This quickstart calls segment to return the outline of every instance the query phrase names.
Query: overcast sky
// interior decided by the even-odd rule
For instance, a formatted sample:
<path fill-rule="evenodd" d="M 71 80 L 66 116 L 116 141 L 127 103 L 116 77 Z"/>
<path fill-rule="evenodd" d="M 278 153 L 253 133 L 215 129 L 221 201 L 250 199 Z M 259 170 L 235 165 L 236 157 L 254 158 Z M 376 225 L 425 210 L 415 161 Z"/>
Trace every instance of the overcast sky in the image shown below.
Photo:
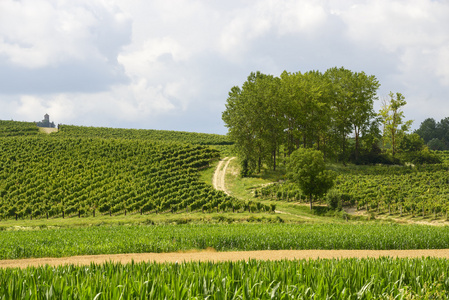
<path fill-rule="evenodd" d="M 257 71 L 278 76 L 285 70 L 291 72 L 315 70 L 323 71 L 334 66 L 375 75 L 380 82 L 379 98 L 386 97 L 390 91 L 403 93 L 408 103 L 404 110 L 407 119 L 414 119 L 414 129 L 428 116 L 438 120 L 449 116 L 449 2 L 425 0 L 357 0 L 329 1 L 233 0 L 0 0 L 0 120 L 40 121 L 47 112 L 54 123 L 109 127 L 177 130 L 225 134 L 227 130 L 220 118 L 231 86 L 243 84 L 250 72 Z"/>

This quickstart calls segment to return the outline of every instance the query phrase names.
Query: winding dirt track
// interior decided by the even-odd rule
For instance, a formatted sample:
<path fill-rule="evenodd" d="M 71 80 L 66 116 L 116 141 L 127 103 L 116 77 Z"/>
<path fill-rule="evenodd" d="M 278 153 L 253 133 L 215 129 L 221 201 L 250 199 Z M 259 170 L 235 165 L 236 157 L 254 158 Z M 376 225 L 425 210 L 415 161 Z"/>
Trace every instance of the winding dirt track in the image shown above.
<path fill-rule="evenodd" d="M 131 261 L 138 262 L 144 261 L 161 263 L 166 262 L 203 261 L 234 261 L 254 259 L 261 260 L 273 260 L 313 259 L 352 258 L 377 258 L 381 257 L 416 258 L 428 257 L 449 258 L 449 249 L 439 249 L 435 250 L 301 250 L 251 251 L 229 252 L 216 252 L 208 251 L 177 253 L 146 253 L 107 255 L 78 256 L 59 258 L 38 258 L 14 260 L 0 260 L 0 268 L 25 268 L 29 266 L 41 266 L 45 265 L 56 266 L 69 264 L 80 265 L 88 265 L 92 263 L 99 264 L 106 262 L 119 262 L 123 264 L 130 263 Z"/>
<path fill-rule="evenodd" d="M 230 194 L 225 185 L 225 177 L 227 169 L 229 164 L 235 157 L 231 157 L 231 158 L 226 157 L 221 160 L 220 161 L 215 170 L 213 178 L 213 186 L 215 189 L 223 191 L 228 195 Z"/>

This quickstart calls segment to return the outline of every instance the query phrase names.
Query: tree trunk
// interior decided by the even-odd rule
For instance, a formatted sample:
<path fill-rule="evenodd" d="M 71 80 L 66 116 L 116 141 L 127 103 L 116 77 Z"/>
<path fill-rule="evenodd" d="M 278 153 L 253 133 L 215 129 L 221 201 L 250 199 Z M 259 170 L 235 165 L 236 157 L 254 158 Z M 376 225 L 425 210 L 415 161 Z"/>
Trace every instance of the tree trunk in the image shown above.
<path fill-rule="evenodd" d="M 355 131 L 355 160 L 358 161 L 359 157 L 359 133 L 360 135 L 358 127 L 355 126 L 354 133 Z"/>
<path fill-rule="evenodd" d="M 312 206 L 313 208 L 312 203 L 313 199 L 312 195 L 309 195 L 310 206 L 310 210 L 312 210 Z"/>

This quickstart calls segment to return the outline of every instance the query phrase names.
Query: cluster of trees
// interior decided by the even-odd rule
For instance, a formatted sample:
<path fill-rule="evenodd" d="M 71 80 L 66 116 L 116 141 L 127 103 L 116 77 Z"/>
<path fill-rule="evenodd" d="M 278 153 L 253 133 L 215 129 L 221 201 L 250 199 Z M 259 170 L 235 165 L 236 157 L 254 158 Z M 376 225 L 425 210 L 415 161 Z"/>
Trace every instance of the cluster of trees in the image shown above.
<path fill-rule="evenodd" d="M 390 162 L 394 161 L 394 156 L 403 149 L 403 140 L 407 135 L 411 122 L 404 120 L 402 108 L 406 103 L 404 96 L 399 93 L 390 93 L 390 98 L 384 101 L 380 114 L 374 111 L 374 101 L 378 99 L 377 92 L 380 84 L 374 75 L 334 67 L 323 73 L 316 71 L 289 73 L 285 71 L 278 77 L 263 74 L 259 72 L 251 73 L 241 87 L 236 86 L 231 89 L 222 117 L 228 129 L 228 134 L 235 144 L 242 163 L 244 176 L 252 172 L 259 172 L 263 164 L 270 166 L 275 170 L 279 155 L 288 156 L 299 147 L 319 149 L 326 158 L 345 163 L 351 161 L 362 163 L 384 163 L 388 161 L 383 154 L 389 152 Z M 414 149 L 422 150 L 423 142 Z M 407 139 L 414 142 L 414 137 Z M 382 153 L 382 146 L 386 150 Z"/>
<path fill-rule="evenodd" d="M 449 150 L 449 117 L 447 117 L 438 122 L 437 122 L 432 118 L 428 118 L 422 122 L 419 128 L 414 132 L 421 137 L 430 149 L 435 150 Z"/>

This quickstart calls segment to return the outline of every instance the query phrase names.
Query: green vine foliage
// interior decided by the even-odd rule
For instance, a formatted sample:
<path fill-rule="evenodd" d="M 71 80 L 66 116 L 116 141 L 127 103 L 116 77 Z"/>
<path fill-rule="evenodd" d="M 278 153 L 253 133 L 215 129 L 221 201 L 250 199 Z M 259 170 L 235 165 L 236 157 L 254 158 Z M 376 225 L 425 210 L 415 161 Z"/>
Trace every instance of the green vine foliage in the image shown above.
<path fill-rule="evenodd" d="M 20 136 L 37 135 L 39 131 L 39 130 L 35 123 L 31 122 L 22 122 L 12 121 L 0 120 L 0 137 L 15 136 Z"/>
<path fill-rule="evenodd" d="M 214 190 L 211 186 L 199 180 L 199 170 L 208 167 L 211 161 L 219 158 L 219 151 L 204 145 L 199 145 L 200 134 L 192 135 L 191 143 L 170 141 L 171 137 L 152 139 L 133 135 L 134 131 L 114 130 L 99 129 L 108 138 L 95 137 L 94 130 L 75 126 L 70 130 L 77 133 L 72 136 L 68 133 L 47 135 L 0 137 L 0 218 L 35 218 L 95 215 L 95 213 L 110 214 L 136 213 L 187 212 L 200 210 L 206 212 L 243 210 L 248 205 L 219 191 Z M 267 206 L 258 210 L 270 210 Z M 171 132 L 157 133 L 162 136 Z M 123 136 L 118 135 L 113 132 L 121 132 Z M 205 140 L 211 137 L 204 135 Z"/>
<path fill-rule="evenodd" d="M 334 187 L 330 192 L 340 196 L 340 205 L 356 206 L 360 210 L 364 210 L 369 212 L 416 216 L 443 218 L 448 218 L 449 208 L 449 166 L 445 164 L 406 166 L 352 166 L 335 168 L 338 174 Z M 305 195 L 292 183 L 287 181 L 266 186 L 255 191 L 258 197 L 282 201 L 306 202 Z M 448 152 L 440 152 L 443 161 L 447 162 Z"/>

